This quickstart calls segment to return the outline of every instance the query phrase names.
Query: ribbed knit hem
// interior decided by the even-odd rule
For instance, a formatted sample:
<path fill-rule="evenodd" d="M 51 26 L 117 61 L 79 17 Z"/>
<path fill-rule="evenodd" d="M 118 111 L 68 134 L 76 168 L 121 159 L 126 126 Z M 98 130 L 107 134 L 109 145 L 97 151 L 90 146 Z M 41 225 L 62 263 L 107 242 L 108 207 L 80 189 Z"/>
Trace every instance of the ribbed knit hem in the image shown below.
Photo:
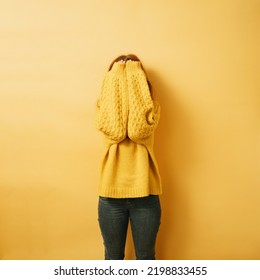
<path fill-rule="evenodd" d="M 98 191 L 98 195 L 103 197 L 118 198 L 130 198 L 143 197 L 151 195 L 160 195 L 162 194 L 161 189 L 155 190 L 156 189 L 150 190 L 146 190 L 134 189 L 128 190 L 115 188 L 113 189 L 112 188 L 105 190 L 106 189 L 100 190 Z"/>

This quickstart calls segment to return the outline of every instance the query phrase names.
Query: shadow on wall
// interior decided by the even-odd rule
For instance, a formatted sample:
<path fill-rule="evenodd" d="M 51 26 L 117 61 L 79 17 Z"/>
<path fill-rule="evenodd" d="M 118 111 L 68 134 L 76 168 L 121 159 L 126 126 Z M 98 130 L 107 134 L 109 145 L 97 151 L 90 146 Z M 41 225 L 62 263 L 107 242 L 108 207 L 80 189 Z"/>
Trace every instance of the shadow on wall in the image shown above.
<path fill-rule="evenodd" d="M 191 233 L 190 231 L 189 192 L 187 181 L 186 179 L 193 162 L 194 158 L 192 143 L 192 131 L 187 110 L 185 110 L 184 105 L 177 101 L 177 93 L 165 83 L 162 77 L 156 72 L 148 71 L 148 75 L 152 82 L 155 91 L 155 95 L 161 106 L 161 118 L 155 136 L 155 153 L 158 163 L 163 185 L 163 195 L 161 196 L 162 214 L 162 221 L 157 241 L 157 259 L 185 259 L 186 255 L 187 242 Z"/>

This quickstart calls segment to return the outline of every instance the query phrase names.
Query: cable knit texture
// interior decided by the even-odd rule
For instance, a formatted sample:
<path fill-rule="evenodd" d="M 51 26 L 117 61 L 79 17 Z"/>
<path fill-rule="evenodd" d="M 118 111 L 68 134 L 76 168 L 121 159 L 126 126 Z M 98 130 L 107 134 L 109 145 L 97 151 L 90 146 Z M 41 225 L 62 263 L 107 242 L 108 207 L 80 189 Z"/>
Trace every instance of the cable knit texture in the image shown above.
<path fill-rule="evenodd" d="M 152 100 L 145 74 L 141 67 L 140 62 L 132 61 L 127 61 L 126 63 L 116 62 L 105 77 L 102 86 L 100 98 L 97 103 L 96 120 L 97 129 L 104 133 L 105 147 L 101 168 L 101 173 L 98 194 L 104 197 L 120 198 L 141 197 L 151 194 L 157 195 L 162 193 L 161 180 L 157 163 L 155 157 L 153 148 L 154 138 L 154 131 L 158 123 L 160 115 L 160 107 L 158 103 Z"/>
<path fill-rule="evenodd" d="M 152 100 L 146 76 L 143 70 L 142 70 L 140 62 L 134 62 L 128 61 L 126 64 L 127 81 L 129 97 L 129 103 L 128 130 L 128 137 L 134 141 L 137 141 L 145 138 L 149 136 L 153 133 L 156 126 L 157 126 L 160 114 L 160 108 L 158 104 Z"/>
<path fill-rule="evenodd" d="M 101 131 L 111 139 L 115 141 L 119 141 L 123 140 L 126 136 L 127 114 L 126 91 L 126 79 L 124 71 L 125 65 L 120 63 L 115 63 L 112 69 L 107 73 L 105 77 L 102 85 L 101 96 L 97 103 L 97 111 L 96 124 L 97 128 Z"/>

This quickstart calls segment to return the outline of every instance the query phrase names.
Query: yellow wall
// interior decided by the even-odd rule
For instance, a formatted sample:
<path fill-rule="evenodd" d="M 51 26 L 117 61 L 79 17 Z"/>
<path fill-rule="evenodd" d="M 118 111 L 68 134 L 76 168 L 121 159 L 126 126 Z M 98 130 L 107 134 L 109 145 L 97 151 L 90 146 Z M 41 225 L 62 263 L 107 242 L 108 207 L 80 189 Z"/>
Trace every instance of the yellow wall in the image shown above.
<path fill-rule="evenodd" d="M 1 1 L 0 12 L 0 235 L 0 259 L 103 259 L 103 247 L 97 221 L 97 187 L 102 146 L 102 136 L 95 129 L 94 123 L 95 103 L 100 91 L 100 84 L 110 62 L 119 54 L 136 53 L 143 61 L 162 107 L 161 121 L 156 134 L 156 152 L 164 186 L 164 193 L 161 199 L 163 210 L 163 218 L 157 244 L 157 259 L 260 259 L 260 179 L 260 121 L 259 44 L 260 5 L 258 0 L 222 0 L 218 1 L 194 0 L 151 1 L 147 0 L 113 0 L 93 1 L 75 0 Z M 128 239 L 126 257 L 130 259 L 134 258 L 132 240 Z"/>

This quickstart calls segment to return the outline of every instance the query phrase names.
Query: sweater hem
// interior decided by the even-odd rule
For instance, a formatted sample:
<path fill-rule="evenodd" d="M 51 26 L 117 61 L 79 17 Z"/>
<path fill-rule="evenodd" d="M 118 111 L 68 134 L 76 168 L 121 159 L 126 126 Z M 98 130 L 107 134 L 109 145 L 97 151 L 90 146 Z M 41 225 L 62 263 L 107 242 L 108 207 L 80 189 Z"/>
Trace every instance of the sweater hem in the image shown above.
<path fill-rule="evenodd" d="M 161 195 L 162 193 L 161 191 L 157 191 L 137 192 L 131 191 L 133 192 L 125 192 L 124 190 L 124 193 L 117 190 L 111 190 L 107 191 L 100 191 L 98 192 L 98 196 L 102 197 L 113 198 L 132 198 L 145 197 L 151 195 Z"/>

